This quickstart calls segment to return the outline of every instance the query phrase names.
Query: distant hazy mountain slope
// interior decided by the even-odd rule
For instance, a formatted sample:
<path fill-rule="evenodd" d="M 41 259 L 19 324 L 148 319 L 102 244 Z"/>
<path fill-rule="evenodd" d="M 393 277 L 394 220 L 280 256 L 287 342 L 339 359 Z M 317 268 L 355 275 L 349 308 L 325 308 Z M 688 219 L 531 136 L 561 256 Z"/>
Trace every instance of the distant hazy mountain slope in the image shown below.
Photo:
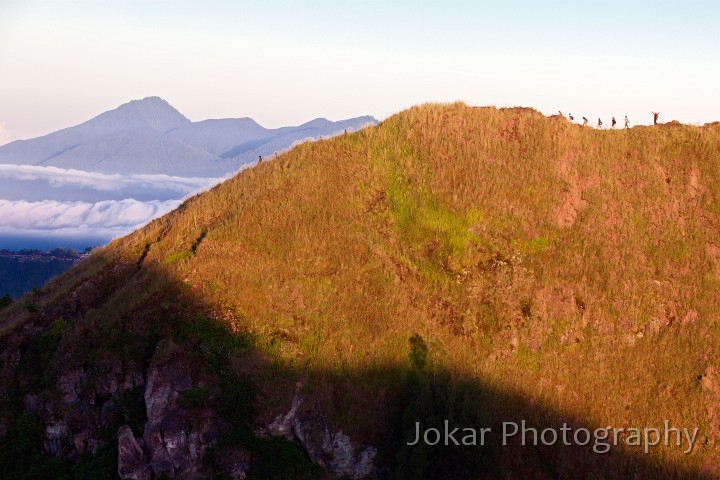
<path fill-rule="evenodd" d="M 274 129 L 266 129 L 250 118 L 234 119 L 207 120 L 189 124 L 169 132 L 168 135 L 190 145 L 195 146 L 215 155 L 230 159 L 236 159 L 243 163 L 255 160 L 258 155 L 266 156 L 290 147 L 293 143 L 307 139 L 330 136 L 346 131 L 355 131 L 368 124 L 373 124 L 377 122 L 372 116 L 366 116 L 333 122 L 323 118 L 319 118 L 298 126 L 285 127 Z"/>
<path fill-rule="evenodd" d="M 369 124 L 375 124 L 376 120 L 370 116 L 364 116 L 351 119 L 333 122 L 323 118 L 316 119 L 296 127 L 286 127 L 267 131 L 272 133 L 264 138 L 259 137 L 248 142 L 238 145 L 222 154 L 223 158 L 234 158 L 241 164 L 252 161 L 259 156 L 268 156 L 286 149 L 296 143 L 311 139 L 317 139 L 321 137 L 330 137 L 347 131 L 351 132 L 356 131 Z"/>
<path fill-rule="evenodd" d="M 354 131 L 369 123 L 376 123 L 373 117 L 362 117 L 334 122 L 324 119 L 317 119 L 299 126 L 267 129 L 248 118 L 206 120 L 193 123 L 160 97 L 149 97 L 144 99 L 131 101 L 79 125 L 33 139 L 13 142 L 0 148 L 0 163 L 11 164 L 53 166 L 106 173 L 134 174 L 141 173 L 199 177 L 220 176 L 238 169 L 242 164 L 256 160 L 258 155 L 264 156 L 283 150 L 304 139 L 328 136 L 347 130 Z"/>
<path fill-rule="evenodd" d="M 187 124 L 169 132 L 167 136 L 198 148 L 214 155 L 220 156 L 225 152 L 239 145 L 255 140 L 268 138 L 273 135 L 273 130 L 268 130 L 249 118 L 241 118 L 237 119 L 211 119 Z"/>
<path fill-rule="evenodd" d="M 141 100 L 134 100 L 121 106 L 114 110 L 106 112 L 81 125 L 87 128 L 92 128 L 98 134 L 111 132 L 138 127 L 143 128 L 147 127 L 158 132 L 165 132 L 191 123 L 189 120 L 167 102 L 159 97 L 148 97 Z"/>
<path fill-rule="evenodd" d="M 183 143 L 160 133 L 147 129 L 137 129 L 104 135 L 85 142 L 73 148 L 66 150 L 42 164 L 66 168 L 78 169 L 106 173 L 123 173 L 168 174 L 179 176 L 221 176 L 233 169 L 231 163 L 202 150 Z"/>
<path fill-rule="evenodd" d="M 61 130 L 35 139 L 15 141 L 0 148 L 0 163 L 27 164 L 54 164 L 52 159 L 66 151 L 93 139 L 106 135 L 130 130 L 163 132 L 191 122 L 165 101 L 157 97 L 149 97 L 144 99 L 131 101 L 79 125 Z"/>

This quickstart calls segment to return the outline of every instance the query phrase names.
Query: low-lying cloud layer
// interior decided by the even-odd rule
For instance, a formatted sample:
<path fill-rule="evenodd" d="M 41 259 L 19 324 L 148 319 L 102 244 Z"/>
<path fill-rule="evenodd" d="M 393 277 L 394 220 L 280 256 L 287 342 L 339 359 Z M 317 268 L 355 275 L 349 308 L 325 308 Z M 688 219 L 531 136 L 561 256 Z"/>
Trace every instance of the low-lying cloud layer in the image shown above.
<path fill-rule="evenodd" d="M 128 175 L 108 174 L 47 166 L 0 164 L 0 198 L 12 200 L 24 200 L 33 201 L 46 200 L 69 201 L 95 201 L 111 199 L 118 200 L 133 198 L 137 200 L 160 200 L 177 199 L 217 183 L 220 179 L 212 178 L 191 178 L 163 175 L 152 175 L 132 174 Z"/>
<path fill-rule="evenodd" d="M 71 185 L 76 187 L 89 188 L 102 191 L 112 191 L 124 189 L 130 186 L 152 188 L 162 187 L 188 193 L 206 184 L 210 180 L 206 178 L 191 178 L 163 175 L 154 175 L 132 174 L 128 175 L 108 174 L 47 166 L 0 164 L 0 178 L 23 180 L 44 180 L 54 186 Z"/>
<path fill-rule="evenodd" d="M 82 202 L 72 202 L 42 201 L 38 202 L 14 201 L 0 199 L 0 227 L 5 229 L 24 230 L 53 230 L 73 228 L 92 229 L 100 228 L 111 229 L 133 229 L 146 223 L 153 218 L 164 214 L 175 208 L 180 204 L 181 200 L 177 200 L 142 202 L 130 199 L 118 201 L 111 200 L 92 203 Z"/>
<path fill-rule="evenodd" d="M 22 238 L 38 240 L 43 238 L 82 239 L 81 243 L 93 241 L 88 246 L 106 242 L 116 237 L 129 233 L 150 221 L 176 208 L 184 198 L 213 186 L 222 180 L 218 178 L 188 178 L 164 175 L 130 175 L 106 174 L 52 167 L 0 164 L 0 248 L 15 248 Z"/>

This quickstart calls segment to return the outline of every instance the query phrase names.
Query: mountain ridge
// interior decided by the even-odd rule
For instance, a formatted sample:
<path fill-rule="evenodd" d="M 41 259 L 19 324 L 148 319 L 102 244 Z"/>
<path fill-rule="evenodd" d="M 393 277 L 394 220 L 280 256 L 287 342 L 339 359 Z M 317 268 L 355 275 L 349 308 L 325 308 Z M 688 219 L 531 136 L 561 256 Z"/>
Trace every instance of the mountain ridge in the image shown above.
<path fill-rule="evenodd" d="M 9 431 L 36 424 L 33 448 L 69 458 L 92 453 L 127 478 L 194 473 L 205 476 L 234 471 L 275 478 L 321 478 L 306 462 L 311 459 L 330 478 L 621 478 L 716 479 L 720 424 L 720 303 L 720 257 L 716 234 L 720 219 L 720 125 L 631 128 L 617 131 L 588 129 L 529 109 L 474 108 L 461 104 L 416 106 L 363 131 L 303 145 L 242 172 L 128 236 L 114 241 L 42 290 L 0 310 L 0 385 L 16 385 L 0 413 Z M 590 445 L 523 445 L 517 437 L 501 444 L 504 422 L 524 423 L 538 431 L 623 429 L 609 456 L 596 453 Z M 676 444 L 645 448 L 625 442 L 630 428 L 662 428 L 665 421 L 675 427 L 699 428 L 699 441 L 688 456 Z M 418 424 L 442 430 L 451 427 L 493 428 L 485 446 L 411 445 Z M 90 452 L 91 446 L 116 442 L 122 449 Z M 190 451 L 204 452 L 196 463 L 186 464 Z M 0 455 L 18 446 L 6 439 Z"/>
<path fill-rule="evenodd" d="M 250 118 L 226 119 L 214 119 L 192 122 L 159 96 L 129 101 L 112 110 L 100 114 L 85 122 L 33 139 L 14 141 L 0 147 L 0 163 L 56 166 L 105 173 L 132 173 L 165 174 L 183 176 L 222 176 L 256 160 L 258 155 L 266 156 L 288 148 L 293 144 L 304 139 L 330 136 L 348 130 L 356 130 L 377 121 L 369 116 L 334 122 L 324 119 L 315 119 L 298 126 L 266 129 Z M 247 144 L 253 148 L 242 147 Z"/>

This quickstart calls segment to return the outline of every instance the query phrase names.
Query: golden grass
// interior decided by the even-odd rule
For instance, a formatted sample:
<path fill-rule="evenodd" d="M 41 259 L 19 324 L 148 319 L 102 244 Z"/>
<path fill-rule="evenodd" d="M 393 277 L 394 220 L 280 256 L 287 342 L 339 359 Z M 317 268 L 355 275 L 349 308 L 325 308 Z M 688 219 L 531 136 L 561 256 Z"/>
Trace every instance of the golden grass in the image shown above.
<path fill-rule="evenodd" d="M 720 126 L 662 128 L 644 127 L 613 131 L 584 128 L 525 109 L 475 108 L 454 104 L 418 106 L 392 117 L 372 129 L 300 146 L 272 161 L 262 163 L 202 195 L 190 199 L 176 211 L 102 250 L 109 263 L 136 263 L 147 246 L 142 269 L 161 268 L 175 284 L 193 292 L 219 321 L 255 334 L 270 356 L 301 371 L 323 371 L 333 375 L 385 365 L 409 365 L 408 339 L 415 331 L 428 341 L 431 364 L 478 379 L 497 390 L 514 392 L 575 416 L 592 425 L 634 426 L 657 425 L 667 418 L 677 425 L 701 428 L 702 443 L 690 457 L 664 447 L 652 452 L 653 461 L 718 469 L 719 420 L 708 413 L 719 400 L 701 388 L 698 380 L 711 364 L 719 369 L 720 261 Z M 86 315 L 100 321 L 127 314 L 164 287 L 148 275 L 118 289 L 111 301 Z M 382 399 L 359 385 L 346 394 L 360 408 L 334 412 L 346 431 L 377 437 L 356 421 L 359 409 L 369 416 L 382 407 Z M 92 260 L 54 284 L 51 291 L 98 272 Z M 328 395 L 318 378 L 317 398 Z M 18 307 L 4 321 L 18 322 Z M 371 388 L 391 381 L 380 377 Z"/>

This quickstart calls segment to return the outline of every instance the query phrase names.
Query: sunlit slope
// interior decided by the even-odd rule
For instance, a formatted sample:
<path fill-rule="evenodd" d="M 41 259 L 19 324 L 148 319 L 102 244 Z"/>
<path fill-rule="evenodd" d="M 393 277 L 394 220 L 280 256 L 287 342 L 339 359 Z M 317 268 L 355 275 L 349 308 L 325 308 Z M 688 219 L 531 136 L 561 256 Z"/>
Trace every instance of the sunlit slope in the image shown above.
<path fill-rule="evenodd" d="M 691 456 L 671 448 L 658 448 L 648 457 L 654 462 L 706 468 L 715 467 L 720 429 L 720 391 L 712 369 L 720 369 L 720 327 L 720 125 L 697 127 L 677 125 L 596 131 L 527 109 L 472 108 L 455 104 L 415 107 L 361 132 L 300 146 L 184 203 L 178 210 L 110 246 L 47 288 L 37 308 L 62 308 L 62 299 L 97 272 L 125 272 L 98 303 L 76 309 L 78 334 L 113 324 L 131 339 L 165 318 L 204 311 L 236 332 L 251 332 L 267 355 L 315 386 L 309 395 L 325 407 L 344 430 L 369 442 L 382 443 L 387 397 L 395 379 L 372 374 L 353 385 L 343 381 L 347 372 L 380 371 L 383 366 L 411 366 L 408 339 L 417 332 L 428 345 L 428 365 L 465 379 L 474 378 L 496 391 L 511 392 L 595 426 L 677 425 L 701 428 L 699 444 Z M 17 304 L 4 314 L 14 324 L 32 317 Z M 189 298 L 174 304 L 165 292 L 185 292 Z M 489 416 L 502 416 L 505 406 L 493 405 Z M 286 407 L 267 402 L 268 415 Z"/>

